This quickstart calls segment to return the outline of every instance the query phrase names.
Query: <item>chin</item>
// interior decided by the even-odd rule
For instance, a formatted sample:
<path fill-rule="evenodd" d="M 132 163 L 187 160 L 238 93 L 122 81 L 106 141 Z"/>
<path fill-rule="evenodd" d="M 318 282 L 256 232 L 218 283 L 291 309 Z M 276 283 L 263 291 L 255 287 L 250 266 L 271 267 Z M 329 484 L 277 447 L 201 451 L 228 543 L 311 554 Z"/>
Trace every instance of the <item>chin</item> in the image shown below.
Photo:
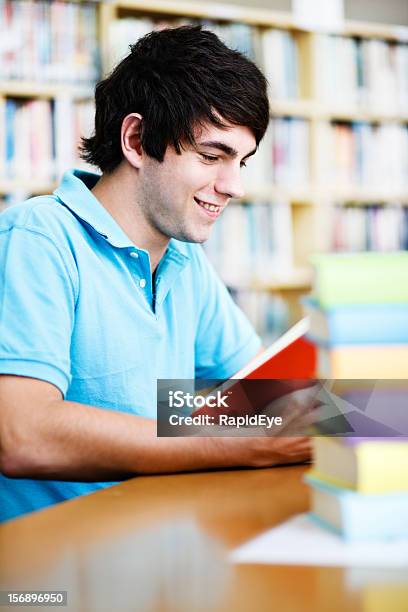
<path fill-rule="evenodd" d="M 205 237 L 200 237 L 192 235 L 183 235 L 181 236 L 173 236 L 173 238 L 179 241 L 188 243 L 201 244 L 205 243 L 209 238 L 209 235 L 203 236 Z"/>
<path fill-rule="evenodd" d="M 193 231 L 189 232 L 187 231 L 174 236 L 172 237 L 178 240 L 184 242 L 201 244 L 205 242 L 209 239 L 211 232 L 212 228 L 208 228 L 204 231 Z"/>

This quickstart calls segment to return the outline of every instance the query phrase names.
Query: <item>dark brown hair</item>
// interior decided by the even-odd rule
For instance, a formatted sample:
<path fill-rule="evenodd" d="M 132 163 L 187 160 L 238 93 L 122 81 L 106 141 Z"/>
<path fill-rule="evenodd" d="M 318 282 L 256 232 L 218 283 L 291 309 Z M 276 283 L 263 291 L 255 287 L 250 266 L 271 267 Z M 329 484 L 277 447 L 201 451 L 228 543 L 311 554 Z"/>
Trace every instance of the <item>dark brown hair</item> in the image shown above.
<path fill-rule="evenodd" d="M 184 143 L 194 144 L 194 130 L 196 126 L 208 122 L 223 127 L 223 120 L 235 125 L 246 126 L 252 131 L 258 144 L 265 132 L 269 121 L 269 110 L 266 79 L 256 65 L 239 52 L 229 48 L 213 33 L 198 26 L 183 26 L 177 28 L 151 32 L 130 47 L 131 51 L 117 66 L 108 77 L 97 84 L 95 94 L 96 110 L 94 135 L 82 140 L 81 155 L 84 160 L 99 167 L 103 172 L 112 172 L 123 159 L 120 141 L 121 124 L 128 113 L 137 112 L 143 116 L 141 140 L 143 148 L 147 154 L 159 161 L 163 160 L 167 146 L 172 145 L 179 154 Z"/>

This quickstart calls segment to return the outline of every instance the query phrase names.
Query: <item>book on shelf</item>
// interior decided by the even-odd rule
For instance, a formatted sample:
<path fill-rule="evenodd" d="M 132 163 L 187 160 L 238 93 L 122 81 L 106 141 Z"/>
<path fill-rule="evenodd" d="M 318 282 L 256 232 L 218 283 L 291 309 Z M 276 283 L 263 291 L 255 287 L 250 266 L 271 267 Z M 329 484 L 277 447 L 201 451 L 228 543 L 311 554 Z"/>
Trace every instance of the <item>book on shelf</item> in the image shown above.
<path fill-rule="evenodd" d="M 364 206 L 346 205 L 338 205 L 334 207 L 332 216 L 331 249 L 335 251 L 389 251 L 406 250 L 408 246 L 408 209 L 400 204 L 390 203 Z"/>
<path fill-rule="evenodd" d="M 363 68 L 363 87 L 365 96 L 371 108 L 392 112 L 406 112 L 408 101 L 408 81 L 407 77 L 408 61 L 408 46 L 404 44 L 396 44 L 385 40 L 373 39 L 361 41 Z"/>
<path fill-rule="evenodd" d="M 318 59 L 319 74 L 316 84 L 318 98 L 334 108 L 350 110 L 361 108 L 389 114 L 406 114 L 408 106 L 408 44 L 372 38 L 368 39 L 319 33 L 315 35 L 315 54 Z"/>
<path fill-rule="evenodd" d="M 38 99 L 29 100 L 7 98 L 3 106 L 0 100 L 0 109 L 4 118 L 3 131 L 4 147 L 0 154 L 0 179 L 14 181 L 18 190 L 19 182 L 36 182 L 51 183 L 68 168 L 77 165 L 85 168 L 84 163 L 79 160 L 78 146 L 81 136 L 88 136 L 92 130 L 94 107 L 92 101 L 76 101 L 68 97 L 59 96 L 53 101 Z"/>
<path fill-rule="evenodd" d="M 289 189 L 306 189 L 310 183 L 309 153 L 310 143 L 309 122 L 302 119 L 280 117 L 271 119 L 266 133 L 254 158 L 249 160 L 242 174 L 245 187 L 249 193 L 273 186 L 281 187 Z"/>
<path fill-rule="evenodd" d="M 245 314 L 261 338 L 264 345 L 269 345 L 287 330 L 289 327 L 290 314 L 287 302 L 283 297 L 272 292 L 249 287 L 245 288 L 228 288 L 235 302 Z"/>
<path fill-rule="evenodd" d="M 310 475 L 323 482 L 364 494 L 379 494 L 402 491 L 408 492 L 408 443 L 407 438 L 397 437 L 382 438 L 378 437 L 368 437 L 364 438 L 352 437 L 340 437 L 318 436 L 313 439 L 314 451 L 314 465 Z"/>
<path fill-rule="evenodd" d="M 74 101 L 68 97 L 59 97 L 55 100 L 53 110 L 54 132 L 56 159 L 56 173 L 59 178 L 67 169 L 73 166 L 92 171 L 90 166 L 80 159 L 79 154 L 79 147 L 81 143 L 81 137 L 89 137 L 93 131 L 94 115 L 95 110 L 93 101 L 89 100 L 84 100 Z"/>
<path fill-rule="evenodd" d="M 212 233 L 204 248 L 209 258 L 225 283 L 233 288 L 245 287 L 255 283 L 266 284 L 279 277 L 283 279 L 288 277 L 293 270 L 293 253 L 291 209 L 289 202 L 265 202 L 249 203 L 244 204 L 232 203 L 226 208 L 221 217 L 214 226 Z"/>
<path fill-rule="evenodd" d="M 309 184 L 309 126 L 308 122 L 302 119 L 292 118 L 275 118 L 271 119 L 272 131 L 273 183 L 279 186 L 306 188 Z"/>
<path fill-rule="evenodd" d="M 111 69 L 129 53 L 129 46 L 134 43 L 152 30 L 157 29 L 157 23 L 151 19 L 146 17 L 140 17 L 136 18 L 130 17 L 116 19 L 110 22 L 108 31 L 109 69 Z M 171 24 L 181 25 L 178 19 Z"/>
<path fill-rule="evenodd" d="M 408 161 L 408 130 L 406 125 L 387 123 L 380 124 L 352 121 L 337 121 L 329 122 L 321 121 L 317 129 L 318 149 L 318 181 L 322 186 L 335 184 L 339 188 L 352 186 L 374 190 L 394 192 L 400 190 L 407 189 L 408 183 L 406 168 Z"/>
<path fill-rule="evenodd" d="M 295 38 L 290 31 L 274 29 L 265 29 L 261 35 L 262 67 L 265 75 L 268 81 L 271 99 L 295 99 L 299 97 L 299 67 L 298 50 Z"/>
<path fill-rule="evenodd" d="M 200 21 L 204 29 L 212 30 L 228 47 L 239 51 L 254 61 L 258 59 L 259 52 L 258 29 L 248 24 L 242 23 L 223 23 L 206 19 Z"/>
<path fill-rule="evenodd" d="M 5 104 L 5 148 L 3 161 L 0 154 L 0 167 L 4 168 L 3 178 L 22 180 L 51 180 L 55 175 L 55 160 L 53 150 L 52 103 L 47 100 L 20 100 L 6 99 Z"/>
<path fill-rule="evenodd" d="M 316 301 L 309 297 L 303 297 L 302 302 L 305 316 L 309 316 L 310 326 L 308 336 L 312 341 L 327 348 L 342 345 L 366 344 L 370 345 L 383 344 L 408 344 L 408 303 L 394 304 L 350 304 L 335 306 L 325 309 L 321 308 Z"/>
<path fill-rule="evenodd" d="M 97 27 L 97 7 L 95 3 L 84 3 L 53 1 L 15 0 L 3 0 L 0 4 L 0 22 L 2 26 L 2 44 L 0 50 L 0 79 L 5 80 L 47 81 L 52 82 L 90 83 L 96 81 L 100 72 Z"/>
<path fill-rule="evenodd" d="M 212 31 L 228 46 L 239 51 L 254 60 L 258 59 L 259 53 L 258 28 L 242 23 L 224 23 L 205 19 L 182 17 L 159 17 L 155 18 L 145 17 L 124 17 L 112 21 L 109 26 L 109 66 L 113 66 L 129 52 L 129 45 L 136 43 L 138 39 L 150 32 L 156 30 L 190 24 L 201 24 L 204 28 Z"/>
<path fill-rule="evenodd" d="M 378 541 L 386 539 L 408 538 L 408 491 L 400 492 L 393 491 L 388 493 L 363 495 L 359 493 L 333 485 L 308 474 L 304 479 L 311 489 L 311 518 L 338 534 L 348 541 L 365 540 L 373 540 Z"/>
<path fill-rule="evenodd" d="M 273 125 L 270 121 L 263 139 L 259 144 L 258 149 L 255 155 L 247 160 L 246 165 L 242 170 L 242 179 L 246 192 L 250 194 L 270 187 L 273 183 Z"/>
<path fill-rule="evenodd" d="M 331 36 L 318 32 L 315 36 L 315 52 L 319 62 L 319 73 L 316 82 L 316 94 L 318 99 L 328 104 L 341 105 L 347 108 L 353 108 L 359 101 L 360 87 L 357 54 L 358 45 L 356 39 L 340 36 Z"/>
<path fill-rule="evenodd" d="M 315 271 L 315 280 L 312 295 L 323 308 L 348 304 L 369 304 L 378 303 L 387 304 L 408 302 L 408 253 L 403 251 L 389 253 L 382 253 L 374 252 L 366 253 L 326 254 L 316 255 L 311 258 Z"/>

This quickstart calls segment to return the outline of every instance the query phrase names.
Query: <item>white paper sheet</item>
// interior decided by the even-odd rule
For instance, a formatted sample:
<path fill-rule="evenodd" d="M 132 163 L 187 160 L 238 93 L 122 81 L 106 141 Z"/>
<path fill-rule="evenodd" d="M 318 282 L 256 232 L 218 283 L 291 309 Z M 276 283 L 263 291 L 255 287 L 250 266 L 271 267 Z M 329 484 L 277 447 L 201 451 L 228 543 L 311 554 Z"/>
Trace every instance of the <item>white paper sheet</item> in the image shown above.
<path fill-rule="evenodd" d="M 232 552 L 230 560 L 235 563 L 257 563 L 281 565 L 309 565 L 345 567 L 366 567 L 395 568 L 408 567 L 408 539 L 383 542 L 376 541 L 347 543 L 340 538 L 314 523 L 305 513 L 293 517 L 284 523 L 253 539 Z"/>

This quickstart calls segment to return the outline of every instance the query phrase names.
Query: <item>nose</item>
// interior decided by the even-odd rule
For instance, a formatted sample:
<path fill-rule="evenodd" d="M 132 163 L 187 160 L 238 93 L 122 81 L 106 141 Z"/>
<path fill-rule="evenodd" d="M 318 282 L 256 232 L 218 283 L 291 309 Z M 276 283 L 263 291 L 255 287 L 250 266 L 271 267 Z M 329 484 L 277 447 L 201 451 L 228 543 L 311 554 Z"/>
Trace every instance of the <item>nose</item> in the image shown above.
<path fill-rule="evenodd" d="M 243 183 L 242 185 L 241 169 L 239 165 L 233 164 L 229 164 L 219 169 L 214 187 L 217 193 L 228 196 L 230 198 L 242 198 L 244 194 Z"/>

